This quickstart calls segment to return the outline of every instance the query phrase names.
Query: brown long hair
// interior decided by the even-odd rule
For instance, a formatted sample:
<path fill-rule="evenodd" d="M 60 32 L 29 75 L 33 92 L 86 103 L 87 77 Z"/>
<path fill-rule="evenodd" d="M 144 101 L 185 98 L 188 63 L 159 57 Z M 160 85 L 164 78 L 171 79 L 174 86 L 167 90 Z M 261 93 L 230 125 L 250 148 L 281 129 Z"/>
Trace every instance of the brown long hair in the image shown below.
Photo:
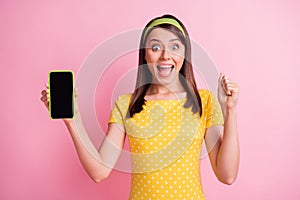
<path fill-rule="evenodd" d="M 135 90 L 131 97 L 131 100 L 129 106 L 129 114 L 131 118 L 135 113 L 141 112 L 145 103 L 145 99 L 144 98 L 149 87 L 150 87 L 152 79 L 152 74 L 148 68 L 147 63 L 145 59 L 145 42 L 147 37 L 152 30 L 159 27 L 164 28 L 173 33 L 178 37 L 185 47 L 185 57 L 182 68 L 179 72 L 180 81 L 187 93 L 187 99 L 184 105 L 185 108 L 188 108 L 192 106 L 192 113 L 199 113 L 200 117 L 202 116 L 202 110 L 201 99 L 199 95 L 194 76 L 193 68 L 191 62 L 191 45 L 188 33 L 185 27 L 180 20 L 175 17 L 171 15 L 163 15 L 163 16 L 152 19 L 145 27 L 142 34 L 140 42 L 139 55 L 139 66 L 138 70 Z M 170 18 L 176 20 L 182 27 L 184 31 L 184 35 L 175 25 L 165 23 L 157 25 L 150 29 L 144 37 L 144 35 L 147 28 L 153 21 L 161 18 Z"/>

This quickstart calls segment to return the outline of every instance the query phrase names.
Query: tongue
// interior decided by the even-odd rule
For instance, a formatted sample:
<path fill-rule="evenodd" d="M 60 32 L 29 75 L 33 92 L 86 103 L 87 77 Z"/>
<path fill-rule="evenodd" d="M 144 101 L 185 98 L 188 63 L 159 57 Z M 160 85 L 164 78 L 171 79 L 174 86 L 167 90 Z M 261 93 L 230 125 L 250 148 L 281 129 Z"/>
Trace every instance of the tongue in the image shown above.
<path fill-rule="evenodd" d="M 172 68 L 170 67 L 166 68 L 160 68 L 159 71 L 161 76 L 169 76 L 172 70 Z"/>

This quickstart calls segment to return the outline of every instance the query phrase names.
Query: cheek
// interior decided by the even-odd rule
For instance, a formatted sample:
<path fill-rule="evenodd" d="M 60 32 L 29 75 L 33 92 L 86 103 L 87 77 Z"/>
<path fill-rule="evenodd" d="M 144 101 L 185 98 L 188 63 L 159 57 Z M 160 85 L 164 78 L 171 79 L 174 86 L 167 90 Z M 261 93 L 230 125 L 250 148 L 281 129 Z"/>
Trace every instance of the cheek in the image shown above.
<path fill-rule="evenodd" d="M 145 59 L 147 62 L 148 63 L 155 63 L 159 57 L 158 53 L 154 53 L 151 51 L 147 51 L 146 49 L 145 55 Z"/>
<path fill-rule="evenodd" d="M 157 66 L 154 64 L 155 63 L 149 60 L 147 60 L 147 64 L 148 68 L 152 75 L 154 75 L 154 70 L 155 72 L 154 68 Z"/>
<path fill-rule="evenodd" d="M 180 50 L 182 51 L 174 52 L 174 54 L 172 56 L 174 61 L 177 63 L 181 63 L 182 64 L 184 60 L 185 56 L 185 51 L 184 50 Z"/>
<path fill-rule="evenodd" d="M 174 57 L 174 61 L 176 62 L 176 71 L 180 71 L 181 68 L 184 62 L 184 57 L 180 56 L 176 56 L 178 57 Z"/>
<path fill-rule="evenodd" d="M 155 65 L 152 63 L 148 63 L 147 65 L 149 70 L 150 70 L 152 74 L 154 73 L 154 69 Z"/>

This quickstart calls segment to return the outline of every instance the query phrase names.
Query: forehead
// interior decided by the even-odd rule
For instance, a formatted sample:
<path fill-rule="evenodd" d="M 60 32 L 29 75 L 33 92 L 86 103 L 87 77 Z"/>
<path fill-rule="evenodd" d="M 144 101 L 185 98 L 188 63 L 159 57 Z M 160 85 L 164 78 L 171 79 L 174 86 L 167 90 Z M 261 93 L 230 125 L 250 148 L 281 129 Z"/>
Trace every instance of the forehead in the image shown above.
<path fill-rule="evenodd" d="M 149 41 L 153 39 L 157 39 L 161 41 L 168 41 L 172 40 L 177 39 L 180 41 L 180 39 L 172 32 L 166 29 L 162 28 L 154 28 L 149 34 L 147 38 L 147 41 Z"/>

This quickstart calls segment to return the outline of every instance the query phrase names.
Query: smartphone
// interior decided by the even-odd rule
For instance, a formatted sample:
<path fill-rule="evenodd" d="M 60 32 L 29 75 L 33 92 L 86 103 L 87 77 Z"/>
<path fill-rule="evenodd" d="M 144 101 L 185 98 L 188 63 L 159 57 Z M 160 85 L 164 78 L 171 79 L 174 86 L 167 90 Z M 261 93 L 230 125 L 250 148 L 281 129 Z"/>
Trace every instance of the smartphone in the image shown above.
<path fill-rule="evenodd" d="M 50 97 L 49 106 L 50 116 L 52 119 L 56 119 L 73 118 L 74 114 L 74 93 L 73 72 L 71 71 L 60 71 L 54 70 L 56 71 L 51 71 L 49 74 L 49 81 Z"/>

